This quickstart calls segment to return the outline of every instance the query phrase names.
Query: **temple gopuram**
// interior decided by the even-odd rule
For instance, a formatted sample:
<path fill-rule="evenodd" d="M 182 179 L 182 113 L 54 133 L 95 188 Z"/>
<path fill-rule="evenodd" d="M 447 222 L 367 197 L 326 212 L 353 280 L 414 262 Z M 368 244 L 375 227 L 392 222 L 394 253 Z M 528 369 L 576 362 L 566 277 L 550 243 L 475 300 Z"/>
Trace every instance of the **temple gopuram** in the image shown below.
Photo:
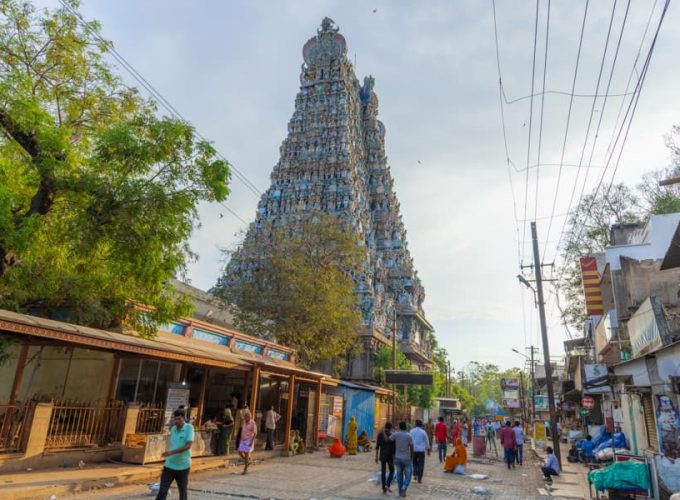
<path fill-rule="evenodd" d="M 424 289 L 415 270 L 407 245 L 406 233 L 385 152 L 385 127 L 378 119 L 378 99 L 374 90 L 374 79 L 369 75 L 361 85 L 347 56 L 347 43 L 332 19 L 325 18 L 317 32 L 303 47 L 303 62 L 300 73 L 300 90 L 295 99 L 295 110 L 288 126 L 288 135 L 280 147 L 280 158 L 271 175 L 271 187 L 261 196 L 255 220 L 248 229 L 246 239 L 256 237 L 259 232 L 285 226 L 293 228 L 302 220 L 319 211 L 336 216 L 356 231 L 367 247 L 365 272 L 356 278 L 363 328 L 363 352 L 347 361 L 344 378 L 367 381 L 374 379 L 373 364 L 377 350 L 391 342 L 396 317 L 397 338 L 401 349 L 417 369 L 429 369 L 431 365 L 429 334 L 434 330 L 423 313 Z"/>

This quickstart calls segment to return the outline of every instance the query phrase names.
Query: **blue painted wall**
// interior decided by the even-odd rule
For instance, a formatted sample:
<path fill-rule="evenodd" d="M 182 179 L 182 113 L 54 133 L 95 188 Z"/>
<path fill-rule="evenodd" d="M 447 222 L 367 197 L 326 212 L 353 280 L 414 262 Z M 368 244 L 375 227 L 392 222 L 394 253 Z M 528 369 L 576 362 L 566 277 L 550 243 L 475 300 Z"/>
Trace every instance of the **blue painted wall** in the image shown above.
<path fill-rule="evenodd" d="M 341 386 L 345 403 L 345 409 L 343 429 L 343 443 L 346 439 L 350 416 L 354 416 L 357 423 L 358 429 L 357 436 L 363 431 L 366 431 L 371 439 L 373 439 L 374 427 L 375 397 L 375 393 L 370 391 Z"/>

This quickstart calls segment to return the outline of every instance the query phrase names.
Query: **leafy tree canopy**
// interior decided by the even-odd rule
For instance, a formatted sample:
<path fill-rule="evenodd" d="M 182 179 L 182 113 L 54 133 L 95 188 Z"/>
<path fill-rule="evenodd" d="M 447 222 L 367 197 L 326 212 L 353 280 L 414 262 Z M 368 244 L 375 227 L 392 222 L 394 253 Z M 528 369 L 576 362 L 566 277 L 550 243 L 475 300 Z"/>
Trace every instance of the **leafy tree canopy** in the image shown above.
<path fill-rule="evenodd" d="M 194 129 L 187 123 L 157 115 L 154 102 L 141 98 L 137 91 L 124 85 L 105 59 L 111 44 L 101 40 L 97 22 L 85 26 L 67 9 L 37 11 L 30 3 L 19 0 L 1 0 L 0 5 L 0 229 L 0 307 L 105 327 L 119 323 L 123 318 L 143 335 L 153 335 L 158 323 L 188 312 L 186 300 L 164 285 L 175 275 L 181 275 L 192 255 L 187 242 L 197 222 L 197 203 L 225 199 L 228 193 L 229 164 L 216 158 L 212 145 L 197 139 Z M 133 306 L 135 301 L 151 308 L 143 313 Z M 71 8 L 77 8 L 77 1 L 70 0 Z"/>
<path fill-rule="evenodd" d="M 310 220 L 301 222 L 293 233 L 287 228 L 279 228 L 268 231 L 255 232 L 234 252 L 213 292 L 227 300 L 231 306 L 237 325 L 245 331 L 296 349 L 301 361 L 308 366 L 315 363 L 345 359 L 348 352 L 356 348 L 361 322 L 353 276 L 360 271 L 365 254 L 355 234 L 341 225 L 337 218 L 318 212 Z M 342 363 L 336 363 L 336 368 L 340 368 Z"/>

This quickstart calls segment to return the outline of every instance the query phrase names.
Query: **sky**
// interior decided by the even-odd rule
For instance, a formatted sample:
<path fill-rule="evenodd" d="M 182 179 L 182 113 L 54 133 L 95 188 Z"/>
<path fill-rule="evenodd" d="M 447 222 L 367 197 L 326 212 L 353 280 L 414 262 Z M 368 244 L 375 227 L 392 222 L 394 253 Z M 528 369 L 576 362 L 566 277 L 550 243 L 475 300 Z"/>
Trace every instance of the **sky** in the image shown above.
<path fill-rule="evenodd" d="M 523 358 L 511 350 L 541 344 L 532 293 L 518 284 L 519 263 L 531 263 L 530 219 L 536 219 L 543 263 L 554 262 L 565 216 L 583 193 L 591 192 L 601 177 L 606 187 L 615 169 L 615 180 L 637 184 L 645 171 L 667 167 L 671 160 L 663 139 L 680 119 L 680 65 L 676 64 L 680 40 L 680 7 L 671 4 L 660 31 L 627 138 L 615 139 L 631 96 L 623 95 L 634 90 L 663 8 L 662 0 L 593 1 L 589 3 L 573 100 L 566 94 L 571 92 L 586 1 L 552 0 L 548 24 L 547 0 L 541 0 L 537 22 L 535 1 L 496 0 L 496 16 L 501 74 L 506 101 L 521 100 L 500 105 L 492 0 L 312 0 L 181 0 L 84 0 L 80 9 L 85 18 L 101 21 L 103 35 L 113 42 L 118 52 L 262 192 L 267 189 L 298 91 L 302 45 L 315 34 L 323 17 L 330 16 L 340 28 L 360 82 L 368 74 L 375 76 L 380 118 L 386 126 L 386 148 L 408 236 L 409 247 L 426 291 L 425 311 L 456 370 L 471 361 L 492 362 L 504 368 L 523 365 Z M 255 214 L 258 198 L 234 178 L 226 207 L 211 203 L 200 207 L 201 224 L 190 242 L 199 259 L 189 267 L 191 284 L 205 290 L 214 284 L 224 264 L 223 249 L 233 248 Z M 548 297 L 550 354 L 559 355 L 567 334 L 559 319 L 552 297 Z M 120 73 L 132 86 L 138 83 L 121 69 Z M 505 160 L 504 123 L 510 164 Z M 564 139 L 571 100 L 570 127 Z M 632 64 L 643 47 L 635 70 Z"/>

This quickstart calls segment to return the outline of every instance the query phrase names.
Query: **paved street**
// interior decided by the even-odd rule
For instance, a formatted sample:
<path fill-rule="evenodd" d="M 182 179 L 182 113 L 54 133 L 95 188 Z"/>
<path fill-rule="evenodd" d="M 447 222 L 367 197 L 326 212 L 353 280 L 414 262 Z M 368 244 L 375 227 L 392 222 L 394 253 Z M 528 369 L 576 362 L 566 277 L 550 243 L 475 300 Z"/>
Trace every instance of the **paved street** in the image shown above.
<path fill-rule="evenodd" d="M 331 459 L 324 451 L 295 457 L 274 459 L 254 466 L 248 476 L 239 475 L 240 469 L 235 467 L 192 475 L 190 482 L 190 495 L 192 499 L 228 499 L 232 498 L 285 499 L 358 499 L 383 498 L 380 488 L 376 483 L 369 481 L 380 468 L 373 461 L 373 452 L 340 459 Z M 435 455 L 427 457 L 426 466 L 427 470 L 422 484 L 412 483 L 408 493 L 409 498 L 424 499 L 456 498 L 460 499 L 489 497 L 513 499 L 540 498 L 538 490 L 543 484 L 536 459 L 528 458 L 524 466 L 510 471 L 499 461 L 473 459 L 468 465 L 467 474 L 485 474 L 489 476 L 487 480 L 474 480 L 469 477 L 443 473 Z M 149 498 L 148 485 L 135 485 L 121 489 L 101 490 L 96 494 L 91 493 L 73 496 L 72 500 L 88 498 L 136 499 Z M 476 486 L 483 486 L 491 491 L 486 495 L 475 494 L 470 490 Z M 175 491 L 173 498 L 178 498 Z"/>

